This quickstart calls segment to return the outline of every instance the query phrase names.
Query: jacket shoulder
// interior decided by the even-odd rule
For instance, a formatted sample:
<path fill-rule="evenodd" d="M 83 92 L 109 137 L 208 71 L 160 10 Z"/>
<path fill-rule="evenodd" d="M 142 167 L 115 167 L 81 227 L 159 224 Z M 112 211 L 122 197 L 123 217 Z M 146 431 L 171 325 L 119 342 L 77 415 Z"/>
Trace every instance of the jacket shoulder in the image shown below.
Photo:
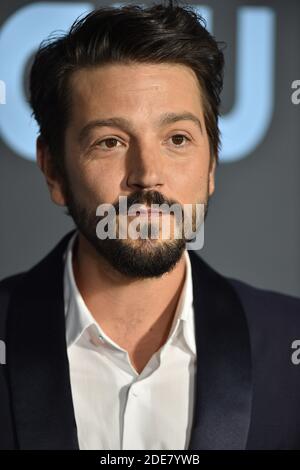
<path fill-rule="evenodd" d="M 4 309 L 3 308 L 4 304 L 6 304 L 13 291 L 20 281 L 22 280 L 26 273 L 26 271 L 18 273 L 5 278 L 0 281 L 0 311 Z"/>
<path fill-rule="evenodd" d="M 20 281 L 22 280 L 26 273 L 26 271 L 18 273 L 5 278 L 0 281 L 0 312 L 1 310 L 2 312 L 4 304 L 6 307 L 7 302 L 9 299 L 13 291 Z"/>
<path fill-rule="evenodd" d="M 5 278 L 0 281 L 0 339 L 3 340 L 5 336 L 6 322 L 8 307 L 12 293 L 18 284 L 25 274 L 25 272 L 21 272 Z"/>
<path fill-rule="evenodd" d="M 17 284 L 23 277 L 26 273 L 25 271 L 23 272 L 17 273 L 13 275 L 7 277 L 1 280 L 0 281 L 0 292 L 6 291 L 10 292 Z"/>
<path fill-rule="evenodd" d="M 264 324 L 270 328 L 270 325 L 277 326 L 285 325 L 283 327 L 294 329 L 296 325 L 300 325 L 300 298 L 295 296 L 267 289 L 260 288 L 239 280 L 231 278 L 227 278 L 227 280 L 235 290 L 243 306 L 249 321 L 249 323 L 256 322 L 262 326 Z"/>
<path fill-rule="evenodd" d="M 12 299 L 14 294 L 15 289 L 17 289 L 20 284 L 25 291 L 29 290 L 30 291 L 29 295 L 34 295 L 38 290 L 38 283 L 42 276 L 47 277 L 48 273 L 56 267 L 60 263 L 61 257 L 70 239 L 77 230 L 73 229 L 64 236 L 50 252 L 41 259 L 41 260 L 28 270 L 20 272 L 0 280 L 0 340 L 5 334 L 5 329 L 7 314 L 9 307 L 10 299 Z M 17 291 L 15 295 L 19 295 Z"/>
<path fill-rule="evenodd" d="M 58 257 L 62 254 L 66 247 L 68 242 L 73 234 L 75 233 L 75 230 L 72 230 L 65 235 L 54 248 L 32 267 L 26 271 L 20 272 L 0 280 L 0 310 L 1 308 L 1 301 L 4 296 L 10 295 L 17 285 L 23 278 L 32 273 L 37 271 L 39 272 L 46 264 L 47 268 L 51 259 L 57 256 Z"/>
<path fill-rule="evenodd" d="M 279 292 L 274 290 L 257 287 L 245 282 L 238 280 L 234 278 L 227 278 L 227 280 L 243 298 L 247 299 L 250 302 L 256 302 L 264 304 L 284 306 L 291 309 L 299 309 L 300 305 L 300 297 L 295 296 Z"/>

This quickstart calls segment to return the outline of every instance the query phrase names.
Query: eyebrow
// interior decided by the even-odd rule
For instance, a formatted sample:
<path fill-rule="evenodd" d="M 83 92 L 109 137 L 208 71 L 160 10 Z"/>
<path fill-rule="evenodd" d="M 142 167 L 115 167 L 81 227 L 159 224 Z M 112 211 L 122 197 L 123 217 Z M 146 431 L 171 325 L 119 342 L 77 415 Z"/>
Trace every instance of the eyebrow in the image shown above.
<path fill-rule="evenodd" d="M 133 128 L 129 120 L 125 118 L 121 117 L 111 117 L 113 118 L 101 119 L 97 119 L 90 122 L 85 126 L 81 130 L 79 134 L 79 142 L 82 142 L 86 137 L 90 131 L 92 129 L 96 127 L 118 127 L 128 132 L 133 132 Z M 158 121 L 157 127 L 160 127 L 183 120 L 190 121 L 194 122 L 202 134 L 202 127 L 200 119 L 197 116 L 190 112 L 174 113 L 170 112 L 162 115 Z"/>

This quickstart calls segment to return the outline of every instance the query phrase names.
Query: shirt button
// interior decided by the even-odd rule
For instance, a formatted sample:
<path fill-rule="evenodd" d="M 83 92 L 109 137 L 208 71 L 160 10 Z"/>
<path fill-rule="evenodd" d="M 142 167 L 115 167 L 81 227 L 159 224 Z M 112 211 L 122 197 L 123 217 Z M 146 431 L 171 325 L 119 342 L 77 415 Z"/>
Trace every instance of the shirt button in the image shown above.
<path fill-rule="evenodd" d="M 135 397 L 139 396 L 138 395 L 138 394 L 134 386 L 132 386 L 130 390 L 130 394 Z"/>

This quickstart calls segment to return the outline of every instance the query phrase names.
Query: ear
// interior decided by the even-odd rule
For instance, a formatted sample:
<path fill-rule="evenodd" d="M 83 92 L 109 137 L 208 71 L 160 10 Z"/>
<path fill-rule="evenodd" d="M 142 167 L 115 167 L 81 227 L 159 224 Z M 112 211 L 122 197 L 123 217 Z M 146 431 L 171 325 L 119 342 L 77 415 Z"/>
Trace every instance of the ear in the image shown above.
<path fill-rule="evenodd" d="M 208 182 L 209 196 L 210 196 L 214 193 L 215 187 L 215 178 L 216 164 L 216 160 L 215 155 L 210 162 L 209 175 Z"/>
<path fill-rule="evenodd" d="M 52 201 L 56 204 L 62 206 L 66 206 L 66 203 L 62 187 L 61 177 L 55 169 L 53 164 L 53 160 L 49 151 L 48 147 L 43 140 L 41 136 L 38 136 L 36 143 L 36 148 L 37 162 L 40 169 L 44 175 L 46 180 Z"/>

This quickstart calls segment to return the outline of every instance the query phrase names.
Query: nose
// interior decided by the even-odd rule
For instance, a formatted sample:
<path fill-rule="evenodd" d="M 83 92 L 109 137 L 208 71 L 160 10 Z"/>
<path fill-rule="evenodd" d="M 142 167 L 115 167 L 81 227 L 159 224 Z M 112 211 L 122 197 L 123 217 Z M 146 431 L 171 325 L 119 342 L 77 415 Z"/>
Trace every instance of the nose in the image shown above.
<path fill-rule="evenodd" d="M 128 171 L 127 184 L 131 189 L 138 190 L 147 188 L 148 189 L 156 189 L 164 185 L 164 179 L 163 175 L 164 167 L 160 153 L 158 149 L 156 149 L 154 145 L 144 144 L 136 147 L 129 156 Z"/>

